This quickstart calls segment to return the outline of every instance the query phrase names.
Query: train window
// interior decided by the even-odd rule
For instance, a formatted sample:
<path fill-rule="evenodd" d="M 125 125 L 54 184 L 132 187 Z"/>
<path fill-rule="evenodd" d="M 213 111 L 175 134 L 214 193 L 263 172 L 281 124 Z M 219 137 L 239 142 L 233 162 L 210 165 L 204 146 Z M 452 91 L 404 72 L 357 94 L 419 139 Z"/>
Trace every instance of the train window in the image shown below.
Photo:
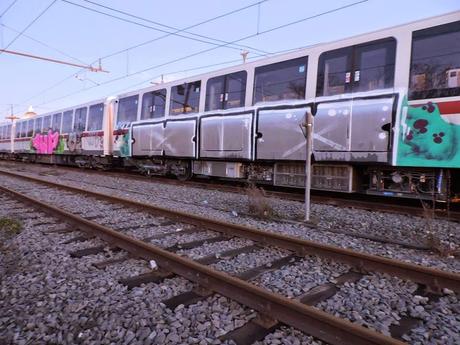
<path fill-rule="evenodd" d="M 153 91 L 144 94 L 142 98 L 142 109 L 141 118 L 142 120 L 146 119 L 157 118 L 161 117 L 165 115 L 165 107 L 166 97 L 167 93 L 165 88 L 160 90 Z"/>
<path fill-rule="evenodd" d="M 36 118 L 35 121 L 35 128 L 34 132 L 37 134 L 41 133 L 42 129 L 42 126 L 43 118 Z M 26 136 L 33 136 L 33 135 L 30 131 L 30 127 L 28 130 L 28 135 Z"/>
<path fill-rule="evenodd" d="M 352 48 L 344 48 L 321 54 L 319 60 L 319 66 L 317 84 L 317 96 L 329 96 L 344 93 L 348 91 L 347 84 L 349 84 L 351 80 L 351 56 Z"/>
<path fill-rule="evenodd" d="M 20 122 L 15 124 L 15 136 L 16 138 L 20 138 L 21 134 L 22 126 L 22 122 Z"/>
<path fill-rule="evenodd" d="M 245 71 L 238 72 L 212 78 L 208 80 L 206 88 L 206 100 L 205 111 L 213 110 L 228 109 L 244 106 L 245 99 L 247 72 Z"/>
<path fill-rule="evenodd" d="M 89 110 L 87 130 L 90 131 L 97 131 L 102 130 L 103 121 L 104 105 L 103 103 L 99 103 L 101 104 L 97 104 L 90 106 Z"/>
<path fill-rule="evenodd" d="M 137 120 L 137 116 L 139 95 L 129 96 L 130 97 L 121 98 L 118 103 L 118 107 L 117 126 L 124 123 L 130 123 Z"/>
<path fill-rule="evenodd" d="M 423 99 L 441 97 L 457 96 L 460 95 L 460 21 L 451 23 L 413 32 L 409 99 Z"/>
<path fill-rule="evenodd" d="M 83 107 L 75 110 L 73 129 L 74 132 L 84 132 L 86 129 L 87 109 L 87 107 Z"/>
<path fill-rule="evenodd" d="M 369 91 L 379 89 L 389 88 L 393 86 L 394 80 L 396 41 L 393 37 L 326 52 L 320 55 L 318 68 L 317 91 L 317 96 L 330 96 L 344 93 Z"/>
<path fill-rule="evenodd" d="M 275 101 L 290 99 L 303 99 L 305 95 L 306 75 L 307 71 L 308 57 L 302 57 L 296 59 L 280 62 L 265 66 L 257 67 L 255 70 L 255 78 L 253 104 L 260 102 Z"/>
<path fill-rule="evenodd" d="M 355 47 L 354 56 L 354 68 L 352 77 L 352 92 L 358 92 L 369 91 L 379 89 L 389 88 L 393 86 L 394 82 L 395 59 L 396 47 L 396 39 L 390 38 L 361 45 Z"/>
<path fill-rule="evenodd" d="M 43 118 L 43 131 L 44 133 L 48 133 L 48 131 L 51 127 L 51 116 L 47 116 Z"/>
<path fill-rule="evenodd" d="M 53 114 L 52 119 L 52 129 L 53 131 L 57 131 L 59 132 L 61 128 L 61 124 L 62 114 L 60 113 L 56 113 L 58 114 Z"/>
<path fill-rule="evenodd" d="M 72 131 L 73 125 L 73 110 L 68 110 L 70 111 L 66 111 L 63 113 L 62 126 L 62 133 L 69 133 Z"/>
<path fill-rule="evenodd" d="M 34 133 L 34 120 L 28 120 L 26 126 L 26 123 L 23 124 L 22 133 L 26 132 L 25 133 L 25 137 L 32 137 Z"/>
<path fill-rule="evenodd" d="M 171 89 L 170 104 L 170 115 L 177 115 L 187 113 L 191 113 L 198 112 L 199 103 L 200 95 L 201 81 L 195 81 L 197 82 L 186 83 L 172 87 Z"/>

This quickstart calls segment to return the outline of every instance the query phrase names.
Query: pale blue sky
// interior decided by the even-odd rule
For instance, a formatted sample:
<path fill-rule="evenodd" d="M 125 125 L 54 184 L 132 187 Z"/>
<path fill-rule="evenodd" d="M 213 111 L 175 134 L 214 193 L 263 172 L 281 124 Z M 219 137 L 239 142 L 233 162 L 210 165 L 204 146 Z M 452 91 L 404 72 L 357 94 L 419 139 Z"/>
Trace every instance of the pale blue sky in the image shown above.
<path fill-rule="evenodd" d="M 0 121 L 10 112 L 10 103 L 14 104 L 15 113 L 21 116 L 30 104 L 40 113 L 93 100 L 122 92 L 147 86 L 162 74 L 168 79 L 175 79 L 207 71 L 205 69 L 188 72 L 179 71 L 241 59 L 239 50 L 223 47 L 186 59 L 125 78 L 121 77 L 213 47 L 211 44 L 189 40 L 181 37 L 170 36 L 139 48 L 102 60 L 102 66 L 111 73 L 83 73 L 77 68 L 0 53 Z M 17 0 L 0 20 L 0 46 L 4 48 L 47 7 L 52 4 L 45 14 L 26 30 L 8 49 L 79 63 L 90 64 L 99 58 L 160 36 L 164 33 L 95 13 L 61 0 Z M 354 6 L 239 42 L 248 46 L 268 52 L 274 52 L 342 38 L 453 11 L 460 9 L 460 0 L 369 0 Z M 295 0 L 267 0 L 259 5 L 192 29 L 191 32 L 226 41 L 233 41 L 278 26 L 353 3 L 360 0 L 339 0 L 317 1 Z M 92 0 L 98 3 L 177 28 L 183 28 L 255 3 L 261 0 L 197 0 L 193 1 L 179 0 L 160 1 L 148 0 Z M 148 26 L 159 27 L 151 23 L 127 17 L 81 0 L 68 1 L 132 20 Z M 16 0 L 0 0 L 0 16 L 12 3 Z M 249 58 L 256 58 L 257 54 L 251 51 Z M 106 83 L 114 78 L 120 78 L 114 82 Z"/>

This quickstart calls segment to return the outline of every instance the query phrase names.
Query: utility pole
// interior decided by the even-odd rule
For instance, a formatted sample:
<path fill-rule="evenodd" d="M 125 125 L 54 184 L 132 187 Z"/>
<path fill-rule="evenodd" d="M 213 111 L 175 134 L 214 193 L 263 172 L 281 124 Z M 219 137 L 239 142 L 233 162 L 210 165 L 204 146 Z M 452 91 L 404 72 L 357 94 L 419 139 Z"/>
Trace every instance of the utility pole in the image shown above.
<path fill-rule="evenodd" d="M 312 171 L 311 166 L 312 144 L 312 126 L 313 118 L 311 108 L 308 108 L 306 115 L 306 121 L 303 125 L 305 128 L 304 135 L 306 139 L 306 150 L 305 173 L 305 215 L 304 222 L 310 222 L 310 211 L 311 205 L 310 201 L 311 179 L 311 173 Z"/>
<path fill-rule="evenodd" d="M 15 116 L 13 110 L 13 104 L 11 104 L 11 115 L 7 117 L 6 118 L 6 119 L 11 120 L 12 125 L 11 126 L 10 138 L 11 148 L 11 153 L 14 153 L 14 144 L 15 132 L 15 127 L 16 125 L 15 120 L 19 119 L 19 117 Z"/>

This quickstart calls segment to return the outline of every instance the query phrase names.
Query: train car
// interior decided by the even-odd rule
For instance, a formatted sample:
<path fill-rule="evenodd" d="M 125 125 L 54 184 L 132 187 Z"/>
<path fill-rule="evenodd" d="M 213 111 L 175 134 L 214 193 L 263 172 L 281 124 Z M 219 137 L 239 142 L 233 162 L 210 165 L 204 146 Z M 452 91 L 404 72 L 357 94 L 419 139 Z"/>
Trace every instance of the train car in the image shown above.
<path fill-rule="evenodd" d="M 131 123 L 126 151 L 141 169 L 152 174 L 173 174 L 181 178 L 197 175 L 244 179 L 281 186 L 304 187 L 305 175 L 305 140 L 301 129 L 307 112 L 314 114 L 312 187 L 329 191 L 356 192 L 407 197 L 446 199 L 449 195 L 459 193 L 460 152 L 458 146 L 460 134 L 460 12 L 456 12 L 330 43 L 317 45 L 294 52 L 136 91 L 138 121 Z"/>
<path fill-rule="evenodd" d="M 14 125 L 3 125 L 11 130 L 11 138 L 6 138 L 0 142 L 0 149 L 4 155 L 25 161 L 71 165 L 75 165 L 83 167 L 110 167 L 112 163 L 112 145 L 110 135 L 104 133 L 112 133 L 113 106 L 114 102 L 112 97 L 106 100 L 98 100 L 46 114 L 34 116 L 16 121 Z"/>
<path fill-rule="evenodd" d="M 337 41 L 313 46 L 284 54 L 134 91 L 83 105 L 1 126 L 0 149 L 30 160 L 46 160 L 91 167 L 108 167 L 115 163 L 136 167 L 147 174 L 171 175 L 184 180 L 194 175 L 251 181 L 279 186 L 304 188 L 305 184 L 306 143 L 303 128 L 308 113 L 313 116 L 313 143 L 312 188 L 321 190 L 443 200 L 459 199 L 460 189 L 460 11 Z M 54 126 L 54 115 L 62 117 L 62 126 Z"/>

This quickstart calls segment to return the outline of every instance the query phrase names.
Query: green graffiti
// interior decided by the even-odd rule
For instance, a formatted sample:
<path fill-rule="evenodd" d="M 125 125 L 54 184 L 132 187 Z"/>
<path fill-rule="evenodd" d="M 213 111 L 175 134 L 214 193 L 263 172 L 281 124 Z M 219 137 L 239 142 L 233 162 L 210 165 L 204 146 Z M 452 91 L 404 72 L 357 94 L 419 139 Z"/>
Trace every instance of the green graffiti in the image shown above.
<path fill-rule="evenodd" d="M 65 141 L 63 137 L 61 136 L 60 136 L 58 145 L 57 146 L 54 151 L 55 154 L 63 154 L 65 149 Z"/>
<path fill-rule="evenodd" d="M 119 136 L 117 140 L 120 140 L 121 142 L 120 146 L 119 147 L 120 156 L 123 157 L 129 157 L 130 155 L 130 144 L 129 146 L 130 140 L 130 134 L 129 132 L 125 134 Z"/>
<path fill-rule="evenodd" d="M 410 106 L 405 98 L 402 109 L 408 108 L 406 116 L 402 116 L 399 131 L 396 165 L 407 166 L 434 167 L 460 167 L 460 150 L 459 146 L 460 134 L 460 126 L 445 121 L 442 117 L 437 104 L 430 102 L 424 105 Z"/>

